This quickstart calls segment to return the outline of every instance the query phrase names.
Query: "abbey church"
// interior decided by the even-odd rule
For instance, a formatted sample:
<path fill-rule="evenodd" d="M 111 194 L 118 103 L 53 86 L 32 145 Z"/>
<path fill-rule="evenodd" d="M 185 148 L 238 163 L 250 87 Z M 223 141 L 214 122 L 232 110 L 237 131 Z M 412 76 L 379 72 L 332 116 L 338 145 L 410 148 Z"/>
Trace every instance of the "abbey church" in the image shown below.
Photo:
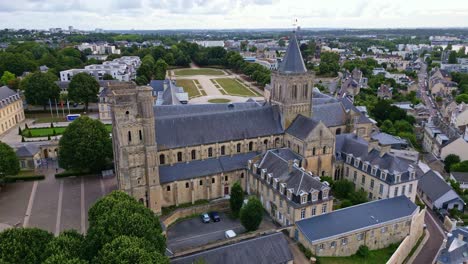
<path fill-rule="evenodd" d="M 371 145 L 363 152 L 350 154 L 354 149 L 345 149 L 349 140 L 363 145 L 370 139 L 372 123 L 366 116 L 359 112 L 348 98 L 338 99 L 321 93 L 314 87 L 314 75 L 306 69 L 295 34 L 291 35 L 286 54 L 278 70 L 273 72 L 265 101 L 261 102 L 250 100 L 244 103 L 216 104 L 154 105 L 151 87 L 139 87 L 132 89 L 113 87 L 109 96 L 112 103 L 114 161 L 119 188 L 133 196 L 157 213 L 164 207 L 194 202 L 201 199 L 211 200 L 228 195 L 234 182 L 239 181 L 245 191 L 258 196 L 264 206 L 280 224 L 289 225 L 297 220 L 332 211 L 333 201 L 328 183 L 319 181 L 321 176 L 329 176 L 336 179 L 351 177 L 348 165 L 358 170 L 362 167 L 351 166 L 357 162 L 369 164 L 369 178 L 385 185 L 385 193 L 378 198 L 387 198 L 393 196 L 390 189 L 393 185 L 403 184 L 411 181 L 410 175 L 399 178 L 399 182 L 391 182 L 392 177 L 379 178 L 380 171 L 392 176 L 392 170 L 379 160 L 392 154 L 386 153 L 371 157 Z M 376 162 L 376 175 L 371 175 L 370 170 Z M 370 199 L 378 199 L 376 194 Z M 398 174 L 405 170 L 399 168 Z M 375 159 L 365 161 L 367 157 Z"/>

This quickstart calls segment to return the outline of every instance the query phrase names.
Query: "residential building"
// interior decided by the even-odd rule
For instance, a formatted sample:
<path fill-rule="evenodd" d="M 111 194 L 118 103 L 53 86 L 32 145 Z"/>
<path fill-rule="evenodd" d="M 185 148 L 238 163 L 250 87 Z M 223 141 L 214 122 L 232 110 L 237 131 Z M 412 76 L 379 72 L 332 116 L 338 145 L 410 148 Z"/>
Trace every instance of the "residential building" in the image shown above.
<path fill-rule="evenodd" d="M 16 125 L 22 122 L 25 118 L 23 106 L 23 102 L 18 92 L 15 91 L 6 86 L 2 86 L 0 89 L 0 135 L 4 134 L 7 131 Z"/>
<path fill-rule="evenodd" d="M 390 198 L 404 195 L 408 197 L 411 201 L 415 200 L 416 191 L 418 184 L 418 176 L 423 175 L 414 161 L 398 157 L 390 152 L 390 146 L 381 146 L 365 141 L 364 139 L 353 134 L 336 135 L 335 157 L 336 159 L 334 180 L 345 179 L 354 183 L 356 190 L 364 190 L 368 195 L 368 199 L 372 200 Z"/>
<path fill-rule="evenodd" d="M 359 69 L 355 68 L 351 73 L 347 72 L 344 76 L 339 94 L 341 97 L 348 96 L 352 98 L 359 94 L 361 88 L 367 88 L 367 78 L 363 77 L 362 73 Z"/>
<path fill-rule="evenodd" d="M 385 84 L 381 84 L 377 91 L 377 97 L 381 99 L 392 99 L 393 88 L 388 86 Z"/>
<path fill-rule="evenodd" d="M 20 165 L 20 169 L 23 170 L 33 170 L 37 168 L 41 165 L 41 151 L 39 146 L 35 144 L 27 144 L 23 146 L 21 146 L 17 149 L 16 150 L 16 156 L 18 157 Z"/>
<path fill-rule="evenodd" d="M 422 233 L 423 229 L 425 211 L 420 212 L 419 207 L 417 206 L 405 196 L 399 196 L 393 198 L 378 200 L 341 209 L 322 215 L 306 219 L 296 222 L 294 230 L 294 239 L 299 242 L 311 251 L 313 255 L 320 256 L 349 256 L 355 254 L 361 245 L 367 246 L 369 249 L 374 250 L 387 247 L 391 244 L 400 242 L 410 235 L 417 236 Z"/>
<path fill-rule="evenodd" d="M 332 211 L 333 207 L 333 198 L 330 194 L 330 188 L 328 184 L 320 182 L 320 178 L 305 170 L 302 166 L 304 162 L 302 157 L 287 148 L 269 150 L 263 155 L 258 156 L 250 160 L 248 166 L 248 177 L 246 189 L 247 193 L 254 194 L 258 196 L 262 204 L 276 222 L 283 226 L 289 226 L 299 220 L 323 214 Z"/>
<path fill-rule="evenodd" d="M 293 256 L 289 247 L 288 242 L 282 233 L 274 233 L 269 235 L 261 236 L 256 238 L 245 240 L 232 244 L 225 245 L 186 256 L 175 258 L 171 260 L 171 264 L 190 264 L 197 263 L 216 264 L 220 263 L 227 264 L 236 264 L 240 263 L 247 264 L 293 264 Z"/>
<path fill-rule="evenodd" d="M 429 208 L 433 209 L 445 209 L 447 210 L 455 208 L 463 212 L 463 209 L 465 204 L 463 200 L 452 188 L 442 177 L 440 174 L 432 170 L 430 170 L 421 177 L 419 181 L 418 190 L 418 194 L 421 199 L 427 204 Z"/>
<path fill-rule="evenodd" d="M 460 227 L 447 234 L 447 239 L 443 242 L 441 250 L 438 253 L 437 258 L 435 264 L 451 264 L 468 263 L 468 227 Z"/>
<path fill-rule="evenodd" d="M 462 190 L 464 190 L 468 189 L 468 172 L 450 172 L 450 179 L 455 181 L 459 183 Z"/>

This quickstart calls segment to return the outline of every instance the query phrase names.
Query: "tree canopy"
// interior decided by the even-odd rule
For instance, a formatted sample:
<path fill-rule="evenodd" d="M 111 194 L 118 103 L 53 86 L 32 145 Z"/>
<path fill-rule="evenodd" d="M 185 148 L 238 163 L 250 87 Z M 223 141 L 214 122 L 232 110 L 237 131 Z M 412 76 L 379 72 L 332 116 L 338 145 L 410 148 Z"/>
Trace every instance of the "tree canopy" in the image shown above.
<path fill-rule="evenodd" d="M 231 189 L 230 200 L 230 207 L 233 214 L 235 218 L 239 217 L 240 211 L 242 207 L 244 200 L 244 193 L 240 184 L 237 180 L 233 185 Z"/>
<path fill-rule="evenodd" d="M 60 89 L 55 82 L 57 79 L 53 74 L 47 73 L 36 72 L 29 75 L 22 80 L 20 86 L 21 89 L 24 90 L 26 99 L 29 104 L 38 105 L 43 105 L 45 110 L 50 101 L 54 101 L 54 99 L 59 99 Z"/>
<path fill-rule="evenodd" d="M 461 161 L 459 156 L 455 154 L 448 154 L 444 160 L 444 169 L 448 172 L 450 172 L 452 165 L 459 163 Z"/>
<path fill-rule="evenodd" d="M 0 233 L 0 263 L 20 263 L 41 264 L 47 257 L 45 249 L 48 243 L 53 239 L 53 235 L 47 231 L 36 228 L 10 228 Z"/>
<path fill-rule="evenodd" d="M 18 174 L 20 170 L 19 161 L 14 150 L 8 145 L 6 143 L 0 142 L 0 182 L 1 182 L 4 176 L 10 175 L 14 175 Z"/>
<path fill-rule="evenodd" d="M 240 212 L 240 217 L 241 223 L 247 231 L 252 231 L 257 230 L 262 221 L 263 217 L 263 207 L 260 201 L 255 197 L 250 197 L 247 204 L 243 206 Z"/>
<path fill-rule="evenodd" d="M 92 119 L 86 116 L 82 116 L 71 123 L 65 130 L 59 142 L 59 163 L 62 168 L 69 169 L 73 169 L 81 171 L 99 171 L 105 167 L 110 161 L 112 157 L 112 146 L 111 139 L 105 125 L 98 120 Z"/>
<path fill-rule="evenodd" d="M 81 102 L 85 103 L 85 111 L 89 110 L 88 109 L 89 102 L 93 102 L 97 101 L 97 97 L 99 90 L 99 84 L 96 79 L 88 74 L 83 72 L 84 73 L 79 73 L 73 76 L 70 82 L 68 90 L 68 95 L 71 100 L 75 102 Z"/>

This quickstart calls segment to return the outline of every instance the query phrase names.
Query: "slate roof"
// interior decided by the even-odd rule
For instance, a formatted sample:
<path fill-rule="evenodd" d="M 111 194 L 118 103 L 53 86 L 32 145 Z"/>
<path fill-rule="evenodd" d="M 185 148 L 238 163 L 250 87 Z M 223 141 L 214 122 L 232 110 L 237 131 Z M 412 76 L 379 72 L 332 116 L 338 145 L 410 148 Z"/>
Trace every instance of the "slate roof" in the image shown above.
<path fill-rule="evenodd" d="M 25 158 L 32 157 L 38 153 L 39 151 L 39 146 L 38 146 L 34 144 L 30 144 L 19 147 L 16 151 L 16 153 L 17 157 L 21 158 Z"/>
<path fill-rule="evenodd" d="M 297 227 L 311 243 L 316 243 L 322 240 L 332 239 L 334 237 L 338 237 L 350 232 L 361 229 L 365 229 L 385 224 L 385 223 L 399 219 L 410 218 L 414 213 L 418 211 L 418 207 L 404 195 L 388 199 L 377 200 L 341 209 L 328 213 L 295 222 Z"/>
<path fill-rule="evenodd" d="M 305 117 L 301 115 L 298 115 L 287 129 L 285 132 L 293 136 L 302 140 L 306 139 L 310 132 L 318 125 L 320 121 L 314 120 L 310 118 Z"/>
<path fill-rule="evenodd" d="M 317 105 L 312 105 L 312 119 L 317 121 L 321 121 L 328 127 L 340 126 L 346 124 L 346 113 L 345 109 L 341 103 L 342 102 L 337 102 L 333 103 L 329 103 Z"/>
<path fill-rule="evenodd" d="M 166 80 L 151 80 L 149 85 L 153 88 L 153 92 L 155 93 L 164 91 L 164 84 Z"/>
<path fill-rule="evenodd" d="M 218 158 L 213 158 L 202 160 L 197 160 L 186 163 L 177 163 L 173 165 L 165 165 L 159 167 L 160 181 L 162 184 L 175 181 L 184 180 L 211 175 L 223 172 L 228 172 L 247 168 L 248 160 L 259 154 L 256 152 L 248 152 L 250 153 L 239 154 L 231 156 L 222 156 Z"/>
<path fill-rule="evenodd" d="M 7 86 L 3 86 L 1 87 L 0 88 L 0 100 L 2 100 L 11 97 L 9 96 L 13 96 L 17 94 L 17 92 L 11 89 Z"/>
<path fill-rule="evenodd" d="M 452 235 L 447 238 L 446 247 L 441 250 L 439 255 L 437 259 L 437 263 L 451 264 L 460 263 L 465 263 L 468 259 L 468 227 L 459 227 L 451 232 Z M 459 235 L 462 235 L 462 239 L 459 239 Z"/>
<path fill-rule="evenodd" d="M 304 61 L 302 57 L 295 33 L 293 33 L 289 41 L 289 44 L 287 48 L 286 53 L 284 57 L 282 62 L 280 63 L 278 71 L 284 73 L 306 73 L 307 71 Z"/>
<path fill-rule="evenodd" d="M 183 114 L 183 112 L 192 109 L 190 105 L 186 105 L 187 109 L 181 110 L 179 115 L 174 115 L 158 116 L 158 108 L 155 107 L 156 115 L 155 125 L 156 133 L 156 141 L 160 150 L 189 146 L 244 139 L 253 138 L 270 135 L 278 135 L 284 132 L 280 120 L 280 114 L 278 106 L 265 105 L 265 106 L 237 110 L 229 107 L 229 103 L 224 105 L 226 110 L 217 112 L 204 111 L 203 113 L 193 114 Z"/>
<path fill-rule="evenodd" d="M 451 175 L 459 182 L 467 183 L 468 181 L 468 172 L 451 172 Z"/>
<path fill-rule="evenodd" d="M 217 104 L 191 104 L 187 105 L 165 106 L 154 106 L 154 112 L 157 120 L 159 118 L 177 117 L 195 115 L 205 114 L 212 113 L 220 113 L 227 112 L 233 110 L 237 111 L 242 110 L 254 109 L 258 109 L 263 106 L 256 102 L 247 102 L 245 103 Z"/>
<path fill-rule="evenodd" d="M 410 181 L 409 168 L 411 165 L 415 169 L 416 177 L 422 174 L 414 162 L 400 158 L 390 153 L 386 153 L 380 156 L 380 151 L 376 149 L 369 150 L 368 142 L 362 138 L 350 133 L 351 134 L 344 134 L 336 135 L 336 139 L 335 150 L 337 159 L 346 160 L 347 155 L 352 155 L 352 158 L 350 162 L 353 166 L 356 158 L 360 158 L 358 169 L 364 170 L 364 163 L 368 164 L 366 172 L 371 175 L 372 166 L 378 167 L 375 177 L 379 179 L 383 169 L 388 171 L 385 181 L 390 184 L 395 184 L 395 172 L 401 173 L 401 182 Z"/>
<path fill-rule="evenodd" d="M 222 246 L 218 248 L 208 250 L 198 253 L 183 257 L 176 258 L 171 260 L 171 264 L 191 264 L 201 260 L 208 264 L 216 264 L 220 263 L 227 264 L 279 264 L 286 263 L 293 260 L 293 256 L 288 246 L 288 242 L 287 241 L 282 233 L 276 233 L 267 235 L 239 242 L 234 244 Z"/>
<path fill-rule="evenodd" d="M 418 189 L 422 190 L 430 199 L 434 202 L 448 192 L 453 191 L 453 190 L 449 184 L 439 176 L 432 170 L 430 170 L 425 174 L 421 177 L 418 183 Z"/>
<path fill-rule="evenodd" d="M 371 138 L 379 141 L 379 144 L 385 145 L 404 144 L 408 144 L 407 140 L 402 138 L 391 135 L 383 132 L 378 132 L 380 133 L 375 133 L 371 135 Z"/>

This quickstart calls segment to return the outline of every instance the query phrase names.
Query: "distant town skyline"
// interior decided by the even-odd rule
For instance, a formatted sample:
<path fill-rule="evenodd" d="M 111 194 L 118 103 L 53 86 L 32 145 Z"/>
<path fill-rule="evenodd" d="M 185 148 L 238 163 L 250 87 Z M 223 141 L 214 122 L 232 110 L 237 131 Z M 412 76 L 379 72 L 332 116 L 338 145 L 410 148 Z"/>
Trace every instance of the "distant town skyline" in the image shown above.
<path fill-rule="evenodd" d="M 292 27 L 293 19 L 298 17 L 300 26 L 304 28 L 406 28 L 429 27 L 468 27 L 468 0 L 449 0 L 442 2 L 438 0 L 416 1 L 396 0 L 350 0 L 346 1 L 332 0 L 325 1 L 311 0 L 151 0 L 103 0 L 99 1 L 87 0 L 74 0 L 68 1 L 48 0 L 44 1 L 32 0 L 18 0 L 16 1 L 0 1 L 0 28 L 12 28 L 45 29 L 58 27 L 65 28 L 69 26 L 84 30 L 93 30 L 97 28 L 114 30 L 203 29 L 226 29 L 285 28 Z"/>

